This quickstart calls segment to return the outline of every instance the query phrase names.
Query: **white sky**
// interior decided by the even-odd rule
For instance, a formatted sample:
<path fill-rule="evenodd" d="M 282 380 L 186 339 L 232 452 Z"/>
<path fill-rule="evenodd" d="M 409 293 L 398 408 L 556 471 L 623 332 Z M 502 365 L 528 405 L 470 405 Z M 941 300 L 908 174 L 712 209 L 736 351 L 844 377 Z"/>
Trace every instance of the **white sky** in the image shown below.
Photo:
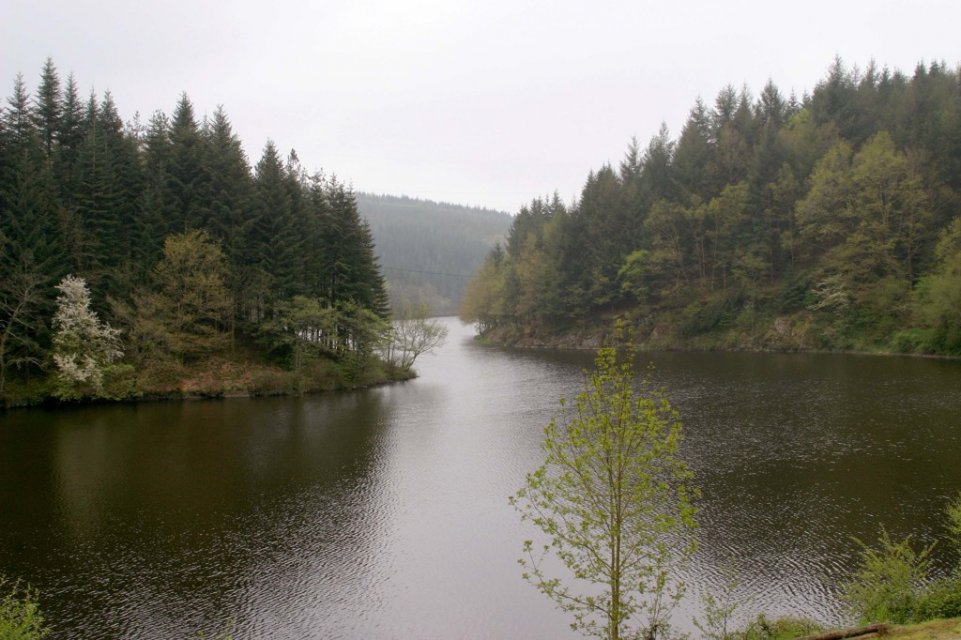
<path fill-rule="evenodd" d="M 144 120 L 156 109 L 171 113 L 181 91 L 186 91 L 200 117 L 222 103 L 254 164 L 269 137 L 285 152 L 294 147 L 307 169 L 333 172 L 361 190 L 493 207 L 513 212 L 531 198 L 558 190 L 565 201 L 577 196 L 589 170 L 620 159 L 632 134 L 645 145 L 664 120 L 675 138 L 698 95 L 710 105 L 724 84 L 746 85 L 756 94 L 770 77 L 783 92 L 811 90 L 836 56 L 863 68 L 870 60 L 911 73 L 919 60 L 961 63 L 961 0 L 905 0 L 770 2 L 751 0 L 645 1 L 426 0 L 421 2 L 327 0 L 130 2 L 126 0 L 1 0 L 0 5 L 0 77 L 8 97 L 17 71 L 33 90 L 45 59 L 51 55 L 63 79 L 72 71 L 84 92 L 110 89 L 125 120 L 139 110 Z"/>

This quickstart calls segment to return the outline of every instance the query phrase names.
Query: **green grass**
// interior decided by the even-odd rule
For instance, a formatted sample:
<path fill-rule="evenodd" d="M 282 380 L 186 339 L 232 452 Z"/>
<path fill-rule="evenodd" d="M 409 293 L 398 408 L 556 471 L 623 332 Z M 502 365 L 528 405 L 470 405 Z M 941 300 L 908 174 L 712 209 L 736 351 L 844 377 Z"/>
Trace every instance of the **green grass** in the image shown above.
<path fill-rule="evenodd" d="M 961 618 L 952 618 L 950 619 L 937 620 L 916 624 L 894 627 L 885 637 L 894 640 L 961 640 Z"/>

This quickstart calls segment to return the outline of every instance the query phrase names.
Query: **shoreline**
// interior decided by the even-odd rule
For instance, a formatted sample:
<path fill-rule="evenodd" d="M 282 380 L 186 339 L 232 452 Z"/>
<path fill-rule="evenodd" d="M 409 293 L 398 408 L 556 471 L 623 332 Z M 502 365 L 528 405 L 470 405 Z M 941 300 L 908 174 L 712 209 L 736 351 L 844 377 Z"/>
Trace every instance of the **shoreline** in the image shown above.
<path fill-rule="evenodd" d="M 786 354 L 870 356 L 881 357 L 900 357 L 961 362 L 961 355 L 890 351 L 891 350 L 840 349 L 810 348 L 798 345 L 784 346 L 725 346 L 721 343 L 697 345 L 686 344 L 673 340 L 638 341 L 635 345 L 639 352 L 676 352 L 709 353 L 714 352 L 731 353 Z M 492 346 L 522 350 L 593 351 L 605 346 L 619 346 L 625 343 L 608 341 L 608 331 L 595 328 L 591 330 L 576 330 L 559 332 L 542 338 L 529 335 L 516 338 L 498 337 L 496 328 L 484 333 L 478 332 L 475 336 L 475 340 Z"/>
<path fill-rule="evenodd" d="M 76 407 L 173 402 L 188 402 L 231 399 L 277 397 L 292 397 L 365 390 L 396 383 L 401 383 L 417 378 L 415 370 L 398 370 L 384 371 L 374 378 L 353 383 L 331 378 L 315 379 L 279 369 L 275 374 L 274 385 L 260 389 L 252 389 L 228 378 L 206 377 L 213 384 L 197 386 L 191 376 L 178 380 L 177 388 L 159 389 L 149 387 L 120 396 L 85 397 L 74 399 L 61 399 L 48 392 L 50 379 L 37 382 L 33 391 L 0 405 L 0 411 L 39 409 L 60 409 Z M 247 372 L 262 371 L 254 364 L 246 368 Z"/>

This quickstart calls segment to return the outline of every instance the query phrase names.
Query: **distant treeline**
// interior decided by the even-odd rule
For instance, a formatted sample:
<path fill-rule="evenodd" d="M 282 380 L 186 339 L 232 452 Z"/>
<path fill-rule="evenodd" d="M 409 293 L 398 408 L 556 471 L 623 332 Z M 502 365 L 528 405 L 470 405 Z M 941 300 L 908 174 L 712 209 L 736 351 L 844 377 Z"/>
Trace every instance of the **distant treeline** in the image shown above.
<path fill-rule="evenodd" d="M 617 315 L 633 320 L 638 339 L 665 346 L 796 349 L 873 349 L 961 354 L 961 77 L 942 63 L 919 64 L 911 76 L 884 68 L 847 69 L 836 59 L 823 81 L 804 97 L 786 96 L 770 81 L 757 97 L 730 87 L 722 89 L 711 108 L 697 100 L 677 140 L 663 127 L 644 149 L 633 141 L 619 167 L 604 166 L 588 176 L 579 200 L 568 206 L 556 198 L 535 200 L 515 217 L 506 245 L 491 252 L 471 285 L 462 313 L 505 341 L 575 332 Z"/>
<path fill-rule="evenodd" d="M 0 115 L 0 397 L 6 380 L 34 377 L 50 369 L 51 324 L 57 293 L 55 286 L 67 273 L 83 278 L 91 290 L 94 310 L 105 320 L 124 329 L 125 350 L 187 361 L 226 343 L 218 339 L 193 351 L 173 346 L 196 342 L 175 339 L 175 332 L 192 331 L 180 302 L 187 297 L 216 298 L 223 309 L 194 319 L 210 333 L 261 346 L 282 358 L 293 339 L 314 334 L 304 325 L 292 336 L 294 323 L 280 316 L 308 309 L 325 310 L 324 344 L 337 352 L 360 348 L 358 318 L 385 319 L 389 314 L 385 285 L 374 256 L 371 232 L 359 216 L 353 191 L 336 179 L 306 172 L 293 151 L 284 159 L 270 141 L 252 169 L 222 107 L 209 117 L 199 121 L 186 94 L 181 97 L 170 117 L 158 110 L 145 122 L 122 122 L 110 93 L 82 98 L 72 75 L 63 83 L 52 61 L 47 60 L 33 95 L 19 75 Z M 167 291 L 166 309 L 155 295 Z M 208 296 L 197 291 L 212 286 Z"/>
<path fill-rule="evenodd" d="M 491 249 L 505 238 L 511 223 L 511 217 L 505 213 L 491 210 L 403 197 L 357 193 L 357 203 L 361 214 L 370 225 L 375 241 L 375 249 L 389 286 L 391 302 L 396 305 L 411 301 L 425 302 L 435 314 L 454 314 L 459 307 L 470 275 L 480 266 Z"/>

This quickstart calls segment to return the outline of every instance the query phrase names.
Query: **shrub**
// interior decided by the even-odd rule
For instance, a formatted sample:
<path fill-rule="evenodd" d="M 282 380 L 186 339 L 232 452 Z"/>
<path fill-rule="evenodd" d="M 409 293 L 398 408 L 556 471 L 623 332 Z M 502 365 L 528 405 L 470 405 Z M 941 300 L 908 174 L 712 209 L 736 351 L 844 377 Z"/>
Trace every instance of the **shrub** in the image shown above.
<path fill-rule="evenodd" d="M 792 617 L 784 617 L 770 620 L 762 613 L 741 631 L 733 633 L 731 640 L 792 640 L 798 637 L 815 634 L 823 629 L 818 623 L 807 619 Z"/>
<path fill-rule="evenodd" d="M 843 586 L 843 599 L 863 623 L 880 622 L 907 623 L 918 620 L 919 598 L 923 590 L 930 564 L 929 557 L 934 545 L 929 546 L 917 552 L 912 548 L 910 536 L 899 542 L 894 542 L 882 527 L 879 549 L 874 549 L 857 540 L 861 547 L 861 565 L 853 579 Z"/>
<path fill-rule="evenodd" d="M 914 609 L 914 621 L 919 622 L 933 619 L 961 617 L 961 577 L 954 575 L 932 582 L 925 587 L 918 596 Z"/>
<path fill-rule="evenodd" d="M 39 609 L 36 592 L 28 587 L 21 589 L 18 583 L 14 583 L 7 592 L 7 581 L 0 576 L 0 592 L 5 594 L 0 599 L 0 640 L 38 640 L 47 636 L 49 631 L 43 626 L 43 618 Z"/>
<path fill-rule="evenodd" d="M 251 374 L 251 381 L 249 387 L 249 394 L 256 396 L 261 396 L 278 395 L 290 393 L 293 389 L 293 376 L 287 372 L 276 369 L 258 369 Z"/>

